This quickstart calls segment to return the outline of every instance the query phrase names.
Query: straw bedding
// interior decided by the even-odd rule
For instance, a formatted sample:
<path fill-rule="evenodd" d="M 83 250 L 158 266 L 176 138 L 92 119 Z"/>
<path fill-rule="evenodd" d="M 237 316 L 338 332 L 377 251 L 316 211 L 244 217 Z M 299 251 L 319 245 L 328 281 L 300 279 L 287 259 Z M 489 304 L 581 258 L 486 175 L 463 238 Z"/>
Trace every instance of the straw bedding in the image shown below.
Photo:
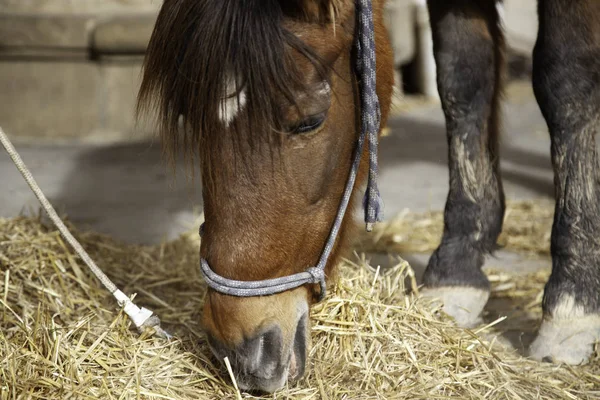
<path fill-rule="evenodd" d="M 360 242 L 359 248 L 370 251 L 396 252 L 400 253 L 413 252 L 431 252 L 437 247 L 443 228 L 443 213 L 439 211 L 434 211 L 418 214 L 405 210 L 384 224 L 376 225 L 374 235 L 365 235 Z M 515 251 L 530 256 L 550 255 L 550 236 L 554 210 L 554 203 L 546 199 L 540 199 L 535 201 L 508 202 L 505 214 L 505 219 L 502 232 L 498 240 L 498 244 L 505 249 Z"/>
<path fill-rule="evenodd" d="M 0 219 L 0 399 L 67 399 L 226 399 L 255 398 L 236 390 L 227 373 L 210 355 L 200 323 L 200 309 L 205 288 L 197 269 L 198 235 L 184 235 L 178 240 L 155 247 L 125 245 L 98 233 L 75 233 L 89 253 L 126 293 L 137 293 L 136 301 L 158 313 L 167 329 L 177 337 L 171 342 L 155 338 L 148 332 L 138 336 L 124 316 L 55 231 L 36 218 Z M 543 365 L 526 359 L 498 343 L 506 320 L 487 317 L 487 325 L 471 331 L 455 328 L 435 303 L 417 299 L 413 269 L 399 258 L 396 266 L 382 271 L 369 266 L 362 255 L 343 263 L 326 300 L 312 309 L 312 347 L 305 379 L 276 393 L 276 398 L 295 399 L 437 399 L 441 398 L 532 399 L 588 399 L 600 397 L 600 358 L 583 367 Z M 377 239 L 362 240 L 361 248 L 401 250 L 430 250 L 439 237 L 440 213 L 417 216 L 408 214 L 379 229 Z M 552 208 L 531 203 L 511 205 L 507 219 L 507 234 L 502 238 L 507 247 L 538 254 L 545 252 Z M 494 287 L 493 300 L 513 299 L 532 322 L 539 320 L 539 301 L 547 271 L 525 279 L 489 272 Z"/>

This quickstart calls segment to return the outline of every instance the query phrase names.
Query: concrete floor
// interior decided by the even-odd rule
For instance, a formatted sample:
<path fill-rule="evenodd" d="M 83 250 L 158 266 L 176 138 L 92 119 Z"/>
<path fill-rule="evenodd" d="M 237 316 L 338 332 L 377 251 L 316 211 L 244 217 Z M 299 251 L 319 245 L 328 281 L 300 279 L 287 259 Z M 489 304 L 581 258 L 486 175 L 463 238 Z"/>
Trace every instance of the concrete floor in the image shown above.
<path fill-rule="evenodd" d="M 55 208 L 80 228 L 89 229 L 108 234 L 128 242 L 150 244 L 174 238 L 181 232 L 192 227 L 193 216 L 200 214 L 201 200 L 200 187 L 185 184 L 183 174 L 171 175 L 161 160 L 161 152 L 157 145 L 144 144 L 59 146 L 35 145 L 16 146 L 40 186 Z M 0 181 L 3 189 L 0 193 L 0 216 L 13 217 L 22 212 L 35 213 L 39 208 L 37 201 L 6 154 L 2 153 L 0 157 Z"/>
<path fill-rule="evenodd" d="M 67 215 L 77 226 L 109 234 L 126 241 L 151 244 L 176 237 L 180 232 L 194 227 L 202 206 L 199 182 L 187 182 L 181 164 L 174 175 L 164 164 L 157 142 L 97 145 L 17 145 L 18 149 L 38 182 L 56 208 Z M 391 217 L 406 208 L 415 211 L 435 210 L 443 208 L 448 188 L 447 149 L 443 116 L 439 104 L 421 102 L 410 99 L 401 102 L 401 110 L 389 121 L 390 135 L 382 140 L 380 161 L 381 165 L 380 185 L 385 204 L 385 216 Z M 546 127 L 528 82 L 515 82 L 508 87 L 505 106 L 505 131 L 502 141 L 502 169 L 507 199 L 522 199 L 552 196 L 553 188 L 549 149 L 550 145 Z M 0 216 L 13 217 L 24 211 L 29 212 L 38 210 L 37 202 L 5 153 L 0 151 Z"/>
<path fill-rule="evenodd" d="M 448 188 L 447 153 L 444 119 L 439 104 L 412 109 L 397 116 L 390 121 L 391 135 L 382 141 L 381 150 L 381 186 L 388 215 L 393 215 L 405 208 L 417 211 L 443 208 Z M 545 123 L 536 103 L 529 82 L 519 82 L 509 86 L 504 107 L 504 114 L 501 159 L 503 181 L 508 199 L 523 199 L 553 196 L 553 185 L 550 158 L 550 142 Z"/>

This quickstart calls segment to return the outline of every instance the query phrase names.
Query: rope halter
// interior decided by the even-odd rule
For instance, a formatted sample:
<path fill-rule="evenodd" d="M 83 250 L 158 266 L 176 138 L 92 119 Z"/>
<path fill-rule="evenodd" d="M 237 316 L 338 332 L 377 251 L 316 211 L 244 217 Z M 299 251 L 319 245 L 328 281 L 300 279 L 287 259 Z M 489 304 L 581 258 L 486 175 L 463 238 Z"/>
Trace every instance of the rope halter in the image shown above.
<path fill-rule="evenodd" d="M 238 297 L 248 297 L 272 295 L 299 287 L 306 284 L 320 284 L 320 291 L 318 301 L 322 300 L 326 293 L 325 268 L 335 244 L 352 194 L 359 169 L 364 143 L 367 137 L 369 146 L 369 176 L 363 204 L 365 211 L 366 230 L 370 232 L 376 222 L 382 221 L 383 204 L 377 184 L 378 166 L 377 149 L 381 115 L 379 102 L 376 90 L 376 51 L 372 4 L 372 0 L 356 0 L 357 25 L 355 42 L 357 59 L 355 71 L 360 82 L 361 106 L 361 130 L 355 149 L 352 166 L 338 210 L 329 236 L 317 265 L 309 268 L 306 271 L 282 277 L 264 280 L 244 281 L 229 279 L 215 273 L 204 258 L 201 259 L 201 272 L 209 287 L 217 292 Z M 203 235 L 203 225 L 200 226 L 200 235 Z"/>

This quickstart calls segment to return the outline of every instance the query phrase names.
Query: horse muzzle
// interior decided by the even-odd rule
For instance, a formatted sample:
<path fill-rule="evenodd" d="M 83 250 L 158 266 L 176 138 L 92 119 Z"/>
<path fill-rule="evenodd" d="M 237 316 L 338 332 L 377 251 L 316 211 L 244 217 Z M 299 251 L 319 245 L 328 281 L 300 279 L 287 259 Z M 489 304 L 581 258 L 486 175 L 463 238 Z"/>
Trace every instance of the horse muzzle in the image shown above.
<path fill-rule="evenodd" d="M 214 355 L 222 362 L 227 356 L 239 388 L 246 391 L 258 391 L 271 393 L 285 386 L 288 381 L 293 382 L 301 378 L 304 374 L 306 364 L 308 344 L 308 313 L 304 313 L 298 321 L 295 331 L 290 339 L 286 340 L 280 327 L 276 324 L 232 348 L 227 346 L 209 334 L 209 344 Z"/>

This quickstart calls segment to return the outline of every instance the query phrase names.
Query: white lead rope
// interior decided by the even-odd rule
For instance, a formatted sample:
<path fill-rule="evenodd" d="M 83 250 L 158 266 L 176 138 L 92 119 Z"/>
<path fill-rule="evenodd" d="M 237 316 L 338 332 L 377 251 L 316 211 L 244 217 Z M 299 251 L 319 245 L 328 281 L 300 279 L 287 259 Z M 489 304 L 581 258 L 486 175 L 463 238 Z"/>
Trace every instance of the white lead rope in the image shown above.
<path fill-rule="evenodd" d="M 58 229 L 63 237 L 72 247 L 108 291 L 112 294 L 139 331 L 142 331 L 144 327 L 150 327 L 154 329 L 158 337 L 170 339 L 170 335 L 160 327 L 160 320 L 152 311 L 143 307 L 139 307 L 130 300 L 103 272 L 95 263 L 75 238 L 71 234 L 48 200 L 45 196 L 9 139 L 0 126 L 0 140 L 5 149 L 37 198 L 50 218 Z"/>

